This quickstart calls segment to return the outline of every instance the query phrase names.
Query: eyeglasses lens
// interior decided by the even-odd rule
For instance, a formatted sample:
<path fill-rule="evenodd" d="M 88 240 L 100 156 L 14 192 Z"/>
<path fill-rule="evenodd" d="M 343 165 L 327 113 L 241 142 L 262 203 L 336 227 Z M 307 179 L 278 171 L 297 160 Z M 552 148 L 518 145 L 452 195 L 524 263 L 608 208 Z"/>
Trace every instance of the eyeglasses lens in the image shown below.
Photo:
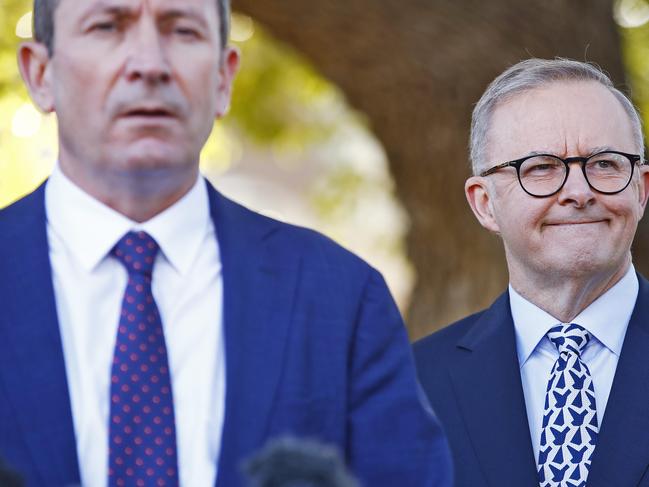
<path fill-rule="evenodd" d="M 555 193 L 562 185 L 566 177 L 567 166 L 561 159 L 546 155 L 532 156 L 522 163 L 519 170 L 520 182 L 526 191 L 537 196 L 546 196 Z M 622 155 L 613 153 L 599 153 L 588 159 L 585 164 L 585 175 L 591 186 L 598 191 L 606 193 L 612 193 L 620 191 L 628 184 L 632 174 L 632 165 L 628 158 Z"/>

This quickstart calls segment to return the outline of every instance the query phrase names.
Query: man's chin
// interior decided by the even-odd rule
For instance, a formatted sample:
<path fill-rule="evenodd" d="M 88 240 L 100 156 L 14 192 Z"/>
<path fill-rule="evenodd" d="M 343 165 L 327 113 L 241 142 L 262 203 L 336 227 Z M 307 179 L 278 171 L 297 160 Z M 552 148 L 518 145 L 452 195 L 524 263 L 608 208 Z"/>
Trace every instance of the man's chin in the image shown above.
<path fill-rule="evenodd" d="M 173 145 L 156 140 L 151 140 L 147 141 L 139 141 L 129 147 L 123 152 L 123 156 L 117 158 L 116 163 L 122 170 L 131 173 L 166 171 L 172 171 L 194 165 L 198 166 L 198 159 L 193 161 L 182 151 Z M 115 154 L 111 158 L 115 160 Z"/>
<path fill-rule="evenodd" d="M 604 274 L 608 274 L 621 265 L 619 256 L 604 255 L 599 249 L 587 249 L 583 248 L 578 250 L 576 249 L 572 252 L 568 249 L 564 255 L 555 259 L 546 261 L 542 268 L 542 272 L 546 272 L 549 278 L 578 279 L 586 279 Z"/>

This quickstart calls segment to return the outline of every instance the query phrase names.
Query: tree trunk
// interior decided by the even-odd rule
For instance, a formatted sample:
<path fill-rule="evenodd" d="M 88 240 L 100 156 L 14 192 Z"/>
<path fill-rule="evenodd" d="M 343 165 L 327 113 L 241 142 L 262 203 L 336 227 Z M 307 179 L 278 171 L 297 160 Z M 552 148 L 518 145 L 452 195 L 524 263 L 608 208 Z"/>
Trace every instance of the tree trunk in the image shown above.
<path fill-rule="evenodd" d="M 267 27 L 277 38 L 292 45 L 312 61 L 317 69 L 341 88 L 352 106 L 367 115 L 371 129 L 386 148 L 398 195 L 412 220 L 407 249 L 419 277 L 407 316 L 411 338 L 417 338 L 490 303 L 506 287 L 507 275 L 501 243 L 477 224 L 465 200 L 462 186 L 469 173 L 467 149 L 471 109 L 491 80 L 511 64 L 530 56 L 548 58 L 559 56 L 599 63 L 619 85 L 624 83 L 618 36 L 612 17 L 612 3 L 607 0 L 493 0 L 489 1 L 459 0 L 329 0 L 325 2 L 233 0 L 233 9 L 248 14 Z M 649 268 L 647 251 L 634 256 L 640 268 Z M 642 241 L 649 241 L 649 230 L 641 230 Z"/>

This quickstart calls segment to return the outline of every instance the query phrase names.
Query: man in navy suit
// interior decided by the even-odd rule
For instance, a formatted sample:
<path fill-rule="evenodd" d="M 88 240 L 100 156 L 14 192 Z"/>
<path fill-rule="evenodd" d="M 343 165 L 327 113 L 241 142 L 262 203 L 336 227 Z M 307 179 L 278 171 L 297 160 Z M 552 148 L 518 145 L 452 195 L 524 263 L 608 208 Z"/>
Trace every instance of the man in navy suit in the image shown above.
<path fill-rule="evenodd" d="M 643 138 L 639 117 L 633 105 L 596 66 L 564 59 L 550 60 L 530 59 L 510 67 L 489 86 L 473 112 L 471 143 L 473 174 L 464 185 L 468 202 L 481 225 L 502 239 L 509 273 L 509 288 L 488 308 L 417 342 L 414 348 L 419 377 L 446 430 L 456 468 L 455 486 L 649 486 L 649 441 L 645 433 L 649 424 L 649 391 L 646 386 L 649 375 L 649 283 L 633 270 L 630 248 L 647 200 L 648 175 L 643 163 Z"/>
<path fill-rule="evenodd" d="M 44 111 L 57 113 L 59 142 L 59 161 L 50 179 L 33 193 L 0 212 L 0 444 L 0 456 L 32 486 L 238 486 L 241 463 L 274 436 L 310 437 L 338 448 L 354 474 L 367 486 L 441 486 L 450 484 L 450 460 L 444 435 L 419 390 L 407 337 L 398 312 L 380 275 L 359 259 L 315 232 L 272 221 L 220 196 L 198 173 L 199 153 L 214 123 L 228 108 L 231 84 L 239 61 L 237 50 L 227 46 L 228 0 L 36 0 L 34 9 L 35 41 L 20 46 L 19 65 L 34 102 Z"/>

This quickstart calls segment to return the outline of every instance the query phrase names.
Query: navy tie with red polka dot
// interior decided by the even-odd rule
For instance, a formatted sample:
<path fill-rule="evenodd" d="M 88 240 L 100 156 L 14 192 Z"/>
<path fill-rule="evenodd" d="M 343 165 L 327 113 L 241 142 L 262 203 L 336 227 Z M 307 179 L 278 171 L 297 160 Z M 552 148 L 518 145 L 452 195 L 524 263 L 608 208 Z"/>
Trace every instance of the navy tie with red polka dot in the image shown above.
<path fill-rule="evenodd" d="M 128 273 L 128 281 L 123 299 L 115 347 L 111 378 L 109 432 L 109 487 L 134 486 L 178 486 L 178 474 L 175 427 L 171 383 L 167 355 L 161 319 L 153 297 L 151 285 L 153 265 L 159 246 L 146 232 L 128 232 L 114 247 L 111 254 L 123 264 Z"/>

